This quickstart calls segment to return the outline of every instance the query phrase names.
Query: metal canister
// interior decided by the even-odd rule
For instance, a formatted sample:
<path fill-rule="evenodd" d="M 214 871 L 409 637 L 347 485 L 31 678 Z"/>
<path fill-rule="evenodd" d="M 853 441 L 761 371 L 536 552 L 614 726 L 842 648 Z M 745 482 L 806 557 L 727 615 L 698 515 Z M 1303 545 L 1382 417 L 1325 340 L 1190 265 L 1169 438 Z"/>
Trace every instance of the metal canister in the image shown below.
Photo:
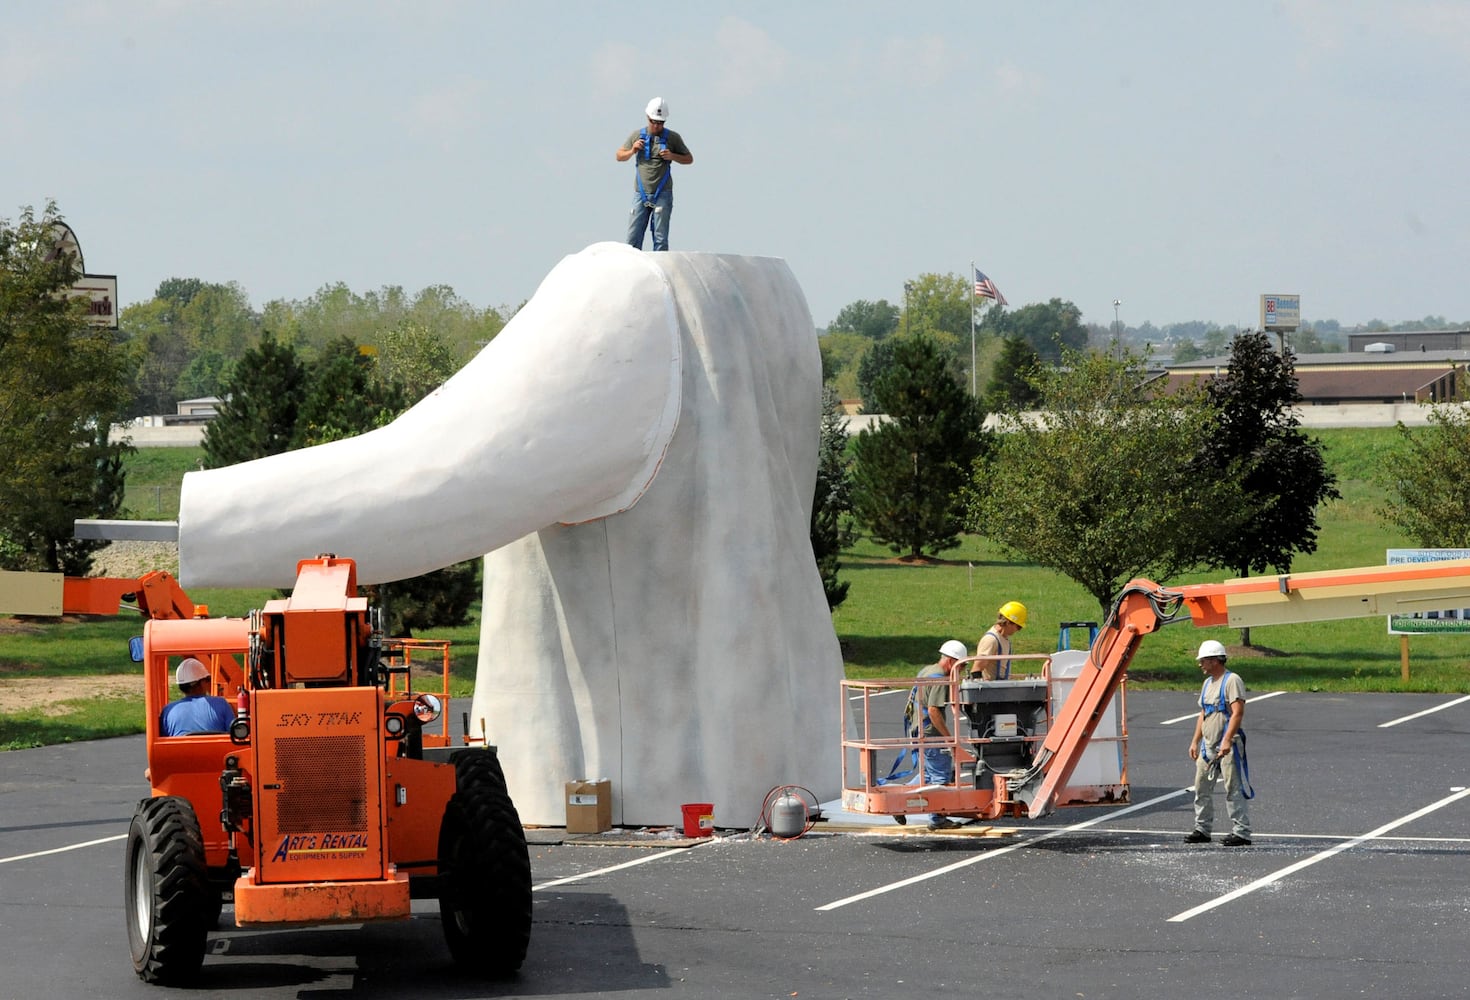
<path fill-rule="evenodd" d="M 800 796 L 788 792 L 778 796 L 771 808 L 770 823 L 771 834 L 781 838 L 793 838 L 801 836 L 805 831 L 807 820 L 807 806 Z"/>

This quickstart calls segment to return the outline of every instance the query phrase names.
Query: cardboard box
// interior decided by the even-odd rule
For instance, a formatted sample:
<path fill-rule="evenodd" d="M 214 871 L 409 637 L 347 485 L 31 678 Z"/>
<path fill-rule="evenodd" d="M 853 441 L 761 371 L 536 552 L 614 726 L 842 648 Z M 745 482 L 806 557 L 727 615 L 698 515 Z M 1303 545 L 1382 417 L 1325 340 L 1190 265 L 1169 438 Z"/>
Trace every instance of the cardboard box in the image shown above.
<path fill-rule="evenodd" d="M 583 779 L 566 783 L 566 828 L 568 833 L 599 833 L 611 829 L 611 785 L 609 779 L 594 780 Z"/>

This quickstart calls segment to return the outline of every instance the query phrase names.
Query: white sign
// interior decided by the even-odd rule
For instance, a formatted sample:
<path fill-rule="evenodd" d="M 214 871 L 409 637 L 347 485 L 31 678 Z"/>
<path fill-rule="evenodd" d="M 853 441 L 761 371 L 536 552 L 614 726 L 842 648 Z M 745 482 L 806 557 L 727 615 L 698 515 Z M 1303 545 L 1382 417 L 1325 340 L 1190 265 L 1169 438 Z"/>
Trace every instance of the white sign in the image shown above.
<path fill-rule="evenodd" d="M 117 279 L 115 275 L 96 275 L 86 274 L 70 287 L 69 294 L 74 297 L 89 299 L 88 320 L 91 325 L 102 328 L 117 329 L 118 321 Z"/>
<path fill-rule="evenodd" d="M 88 300 L 88 323 L 95 327 L 116 330 L 118 326 L 118 314 L 117 279 L 115 275 L 85 274 L 85 264 L 79 241 L 73 229 L 65 222 L 53 224 L 54 247 L 48 256 L 48 260 L 54 260 L 63 255 L 74 257 L 76 268 L 84 273 L 64 294 L 73 298 L 83 298 Z"/>
<path fill-rule="evenodd" d="M 1408 635 L 1459 633 L 1470 632 L 1470 609 L 1448 609 L 1421 613 L 1388 616 L 1388 634 Z M 1386 563 L 1392 565 L 1423 563 L 1470 558 L 1470 549 L 1458 548 L 1426 548 L 1422 549 L 1388 549 Z"/>
<path fill-rule="evenodd" d="M 1261 329 L 1265 331 L 1290 331 L 1298 329 L 1300 325 L 1300 296 L 1293 294 L 1269 294 L 1260 296 Z"/>

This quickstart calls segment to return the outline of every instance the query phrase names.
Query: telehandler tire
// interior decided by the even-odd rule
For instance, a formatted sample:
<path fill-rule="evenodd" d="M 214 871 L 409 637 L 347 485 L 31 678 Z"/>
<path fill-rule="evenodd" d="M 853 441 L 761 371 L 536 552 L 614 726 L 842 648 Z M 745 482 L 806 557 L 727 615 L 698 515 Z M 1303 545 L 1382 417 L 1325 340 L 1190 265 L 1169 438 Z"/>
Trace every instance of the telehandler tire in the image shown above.
<path fill-rule="evenodd" d="M 509 976 L 520 968 L 528 948 L 532 919 L 531 872 L 524 831 L 510 797 L 500 765 L 493 749 L 468 750 L 455 756 L 457 790 L 446 806 L 440 834 L 440 907 L 446 941 L 454 960 L 464 968 L 497 977 Z"/>
<path fill-rule="evenodd" d="M 197 818 L 189 801 L 178 797 L 158 797 L 140 801 L 131 823 L 126 847 L 125 904 L 129 943 L 134 968 L 140 978 L 150 983 L 171 984 L 186 983 L 197 975 L 204 957 L 212 899 L 218 898 L 218 891 L 208 883 L 203 839 Z"/>

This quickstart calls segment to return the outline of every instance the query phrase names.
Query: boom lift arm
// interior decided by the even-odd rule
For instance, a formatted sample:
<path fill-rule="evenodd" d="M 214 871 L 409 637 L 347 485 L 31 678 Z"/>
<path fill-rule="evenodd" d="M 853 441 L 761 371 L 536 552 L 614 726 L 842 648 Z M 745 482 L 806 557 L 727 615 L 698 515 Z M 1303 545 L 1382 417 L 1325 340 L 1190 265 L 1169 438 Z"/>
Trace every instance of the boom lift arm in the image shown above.
<path fill-rule="evenodd" d="M 173 575 L 165 571 L 153 571 L 136 578 L 69 577 L 54 573 L 0 571 L 0 613 L 58 616 L 64 614 L 115 615 L 131 604 L 144 617 L 150 619 L 186 619 L 208 616 L 208 608 L 193 603 Z"/>
<path fill-rule="evenodd" d="M 1089 652 L 1087 663 L 1052 725 L 1031 767 L 1006 777 L 1010 798 L 1026 804 L 1032 819 L 1052 813 L 1058 793 L 1072 775 L 1104 709 L 1123 678 L 1143 637 L 1170 623 L 1189 618 L 1196 627 L 1223 626 L 1246 627 L 1407 613 L 1470 605 L 1470 559 L 1362 568 L 1239 579 L 1167 589 L 1145 579 L 1134 579 L 1121 591 Z"/>

